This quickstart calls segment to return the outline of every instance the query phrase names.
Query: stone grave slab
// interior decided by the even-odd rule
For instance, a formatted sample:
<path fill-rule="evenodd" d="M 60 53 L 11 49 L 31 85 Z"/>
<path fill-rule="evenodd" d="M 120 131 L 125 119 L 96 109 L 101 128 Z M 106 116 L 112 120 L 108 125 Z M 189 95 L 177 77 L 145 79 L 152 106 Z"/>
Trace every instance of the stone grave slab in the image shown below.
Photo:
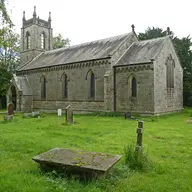
<path fill-rule="evenodd" d="M 121 159 L 122 155 L 110 154 L 101 153 L 97 152 L 89 152 L 85 151 L 68 149 L 60 148 L 55 148 L 32 158 L 34 161 L 40 164 L 41 168 L 50 169 L 64 170 L 65 171 L 73 172 L 81 174 L 85 174 L 91 177 L 94 175 L 94 176 L 105 175 L 109 170 L 111 168 Z"/>
<path fill-rule="evenodd" d="M 9 121 L 13 120 L 13 115 L 8 115 L 4 116 L 4 121 Z"/>

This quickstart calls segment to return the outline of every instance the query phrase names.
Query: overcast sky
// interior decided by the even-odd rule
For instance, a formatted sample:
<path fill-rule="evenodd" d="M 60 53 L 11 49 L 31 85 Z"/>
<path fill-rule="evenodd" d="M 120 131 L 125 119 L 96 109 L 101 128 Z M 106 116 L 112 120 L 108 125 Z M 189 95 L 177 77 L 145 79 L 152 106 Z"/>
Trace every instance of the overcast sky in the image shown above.
<path fill-rule="evenodd" d="M 16 30 L 19 34 L 20 32 L 23 11 L 26 11 L 26 19 L 30 19 L 32 17 L 34 5 L 36 6 L 37 14 L 41 19 L 47 20 L 49 12 L 51 10 L 53 34 L 56 35 L 60 33 L 71 40 L 71 45 L 108 37 L 127 33 L 131 31 L 131 25 L 134 24 L 136 33 L 143 32 L 149 26 L 159 27 L 165 29 L 169 26 L 172 31 L 179 37 L 184 37 L 188 35 L 192 36 L 192 24 L 191 20 L 192 18 L 191 14 L 192 4 L 192 0 L 163 0 L 159 1 L 151 0 L 81 0 L 46 0 L 9 0 L 9 7 L 12 11 L 11 17 L 15 25 Z"/>

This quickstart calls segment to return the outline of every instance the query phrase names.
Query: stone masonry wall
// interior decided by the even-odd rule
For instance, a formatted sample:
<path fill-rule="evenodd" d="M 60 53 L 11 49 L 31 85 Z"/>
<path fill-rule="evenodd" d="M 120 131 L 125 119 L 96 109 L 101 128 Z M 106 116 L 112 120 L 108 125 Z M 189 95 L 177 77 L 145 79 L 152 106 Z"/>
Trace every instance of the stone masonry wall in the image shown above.
<path fill-rule="evenodd" d="M 146 114 L 153 114 L 154 112 L 154 94 L 153 90 L 154 86 L 154 77 L 152 68 L 147 70 L 145 70 L 134 72 L 129 72 L 124 70 L 116 73 L 116 111 L 121 112 L 132 112 Z M 137 96 L 138 97 L 134 98 L 131 96 L 131 80 L 133 76 L 136 78 L 137 82 Z"/>
<path fill-rule="evenodd" d="M 33 96 L 33 108 L 48 108 L 53 109 L 58 107 L 65 108 L 70 103 L 75 110 L 103 110 L 104 106 L 104 75 L 106 71 L 110 68 L 110 63 L 106 64 L 96 65 L 89 67 L 83 67 L 61 70 L 55 70 L 38 73 L 28 73 L 28 79 L 32 88 Z M 95 98 L 90 98 L 89 94 L 90 86 L 89 88 L 90 81 L 88 77 L 86 80 L 86 76 L 90 74 L 88 73 L 91 69 L 95 76 Z M 64 99 L 62 97 L 62 88 L 61 77 L 64 72 L 67 76 L 68 80 L 68 98 Z M 40 80 L 43 74 L 46 79 L 46 99 L 41 99 L 41 84 Z"/>
<path fill-rule="evenodd" d="M 41 35 L 44 31 L 45 35 L 45 50 L 48 50 L 52 49 L 52 29 L 51 29 L 33 24 L 34 25 L 24 28 L 21 29 L 21 46 L 20 44 L 21 50 L 20 56 L 21 58 L 21 64 L 23 64 L 32 59 L 43 51 L 45 51 L 42 49 L 41 48 Z M 27 42 L 26 33 L 29 32 L 30 34 L 31 39 L 30 44 L 30 48 L 31 49 L 27 50 Z"/>
<path fill-rule="evenodd" d="M 183 70 L 179 62 L 178 58 L 176 54 L 173 46 L 170 39 L 168 39 L 166 44 L 161 51 L 161 52 L 156 60 L 155 59 L 154 66 L 154 93 L 155 109 L 155 113 L 159 114 L 164 113 L 179 111 L 183 109 Z M 166 61 L 167 57 L 171 54 L 175 62 L 174 75 L 174 88 L 171 88 L 167 89 L 166 84 Z"/>

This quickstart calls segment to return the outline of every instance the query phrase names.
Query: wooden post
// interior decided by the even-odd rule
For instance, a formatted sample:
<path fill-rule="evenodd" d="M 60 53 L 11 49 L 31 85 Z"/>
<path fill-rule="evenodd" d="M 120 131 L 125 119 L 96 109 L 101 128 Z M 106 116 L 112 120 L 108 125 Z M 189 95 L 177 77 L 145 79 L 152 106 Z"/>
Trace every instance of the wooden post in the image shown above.
<path fill-rule="evenodd" d="M 145 122 L 141 121 L 138 121 L 138 128 L 136 129 L 137 137 L 136 151 L 139 151 L 140 149 L 143 150 L 142 142 L 143 138 L 144 127 L 143 124 Z"/>

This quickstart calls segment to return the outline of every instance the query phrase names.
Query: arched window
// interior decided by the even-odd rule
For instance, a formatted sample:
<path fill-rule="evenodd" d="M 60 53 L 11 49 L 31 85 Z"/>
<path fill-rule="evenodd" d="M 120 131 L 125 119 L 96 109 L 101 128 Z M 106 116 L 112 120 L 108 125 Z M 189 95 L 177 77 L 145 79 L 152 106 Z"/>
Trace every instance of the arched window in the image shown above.
<path fill-rule="evenodd" d="M 174 60 L 173 60 L 171 55 L 169 55 L 168 59 L 167 57 L 166 66 L 166 76 L 167 88 L 174 88 L 174 69 L 175 65 Z"/>
<path fill-rule="evenodd" d="M 90 98 L 95 98 L 95 76 L 93 72 L 91 72 L 90 79 Z"/>
<path fill-rule="evenodd" d="M 45 49 L 45 36 L 44 32 L 42 33 L 41 34 L 41 49 Z"/>
<path fill-rule="evenodd" d="M 31 37 L 28 31 L 26 34 L 26 46 L 27 44 L 26 48 L 29 49 L 31 48 Z"/>
<path fill-rule="evenodd" d="M 41 98 L 44 99 L 46 98 L 46 80 L 45 76 L 42 76 L 41 79 Z"/>
<path fill-rule="evenodd" d="M 132 92 L 131 96 L 133 97 L 137 97 L 137 82 L 135 77 L 133 77 L 131 81 L 131 92 L 132 90 L 131 94 Z"/>
<path fill-rule="evenodd" d="M 64 73 L 62 76 L 61 80 L 62 82 L 62 98 L 67 98 L 68 96 L 68 79 L 66 74 Z"/>

